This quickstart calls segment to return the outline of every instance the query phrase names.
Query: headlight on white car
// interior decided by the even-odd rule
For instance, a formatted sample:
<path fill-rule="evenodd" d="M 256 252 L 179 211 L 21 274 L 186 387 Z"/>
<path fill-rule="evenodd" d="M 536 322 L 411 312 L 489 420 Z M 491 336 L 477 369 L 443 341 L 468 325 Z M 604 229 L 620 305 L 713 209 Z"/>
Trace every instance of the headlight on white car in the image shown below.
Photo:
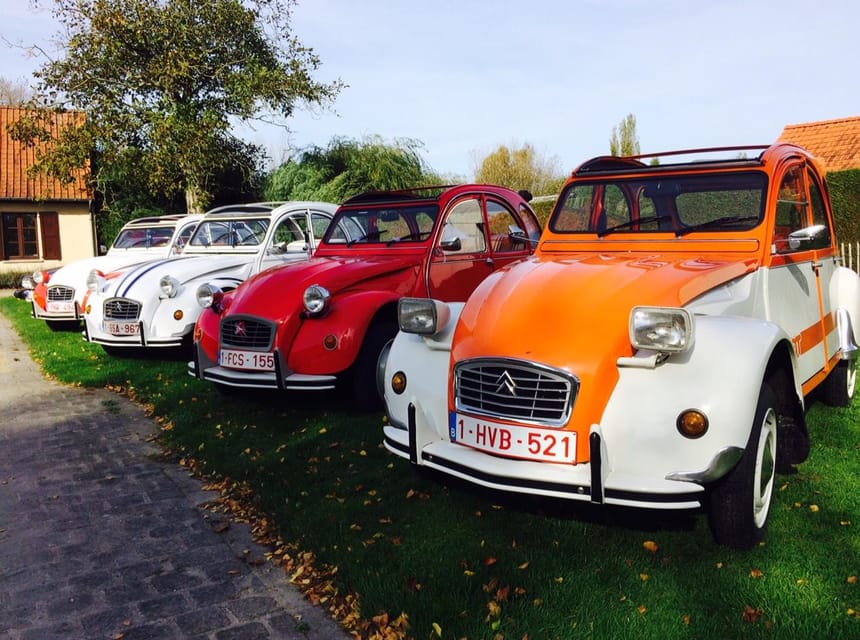
<path fill-rule="evenodd" d="M 45 275 L 43 271 L 39 270 L 37 270 L 32 274 L 32 278 L 33 282 L 37 284 L 41 284 L 45 278 L 44 275 Z"/>
<path fill-rule="evenodd" d="M 34 290 L 36 284 L 33 276 L 27 275 L 22 278 L 21 283 L 21 288 L 28 290 Z"/>
<path fill-rule="evenodd" d="M 307 313 L 312 316 L 317 316 L 323 313 L 328 307 L 330 300 L 330 294 L 328 290 L 320 285 L 315 284 L 310 286 L 304 291 L 303 298 L 304 307 Z"/>
<path fill-rule="evenodd" d="M 166 275 L 161 278 L 159 282 L 160 289 L 165 296 L 169 298 L 174 298 L 180 293 L 181 286 L 178 280 L 170 275 Z"/>
<path fill-rule="evenodd" d="M 450 317 L 450 308 L 445 303 L 430 299 L 420 298 L 401 298 L 398 303 L 398 317 L 399 327 L 402 332 L 423 335 L 433 335 L 448 325 Z"/>
<path fill-rule="evenodd" d="M 687 310 L 680 308 L 656 307 L 634 307 L 631 312 L 629 322 L 629 335 L 631 343 L 635 348 L 667 353 L 677 353 L 689 350 L 693 346 L 694 332 L 693 316 Z"/>
<path fill-rule="evenodd" d="M 217 311 L 217 308 L 223 296 L 223 291 L 217 286 L 206 283 L 199 285 L 196 291 L 196 299 L 199 305 L 203 308 L 207 308 L 211 307 Z"/>
<path fill-rule="evenodd" d="M 104 280 L 104 276 L 100 271 L 96 270 L 91 270 L 88 274 L 86 280 L 86 285 L 88 289 L 92 292 L 96 292 L 103 286 Z"/>

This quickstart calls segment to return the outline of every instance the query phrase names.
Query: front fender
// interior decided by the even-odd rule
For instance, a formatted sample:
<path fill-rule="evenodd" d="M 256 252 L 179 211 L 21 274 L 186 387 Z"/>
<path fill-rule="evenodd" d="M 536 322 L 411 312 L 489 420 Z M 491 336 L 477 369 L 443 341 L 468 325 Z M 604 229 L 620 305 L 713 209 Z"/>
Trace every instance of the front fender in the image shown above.
<path fill-rule="evenodd" d="M 393 427 L 403 430 L 407 428 L 410 405 L 415 408 L 418 421 L 430 429 L 419 429 L 422 433 L 431 433 L 440 440 L 447 439 L 447 410 L 451 344 L 455 327 L 464 303 L 448 303 L 451 315 L 447 325 L 434 336 L 422 336 L 399 332 L 389 352 L 384 374 L 384 398 L 390 422 Z M 406 386 L 402 393 L 395 393 L 392 387 L 392 376 L 399 372 L 405 374 Z"/>
<path fill-rule="evenodd" d="M 661 364 L 636 366 L 632 358 L 619 361 L 619 379 L 602 416 L 600 426 L 607 456 L 607 471 L 665 478 L 670 475 L 695 474 L 709 467 L 717 453 L 728 448 L 745 448 L 749 437 L 760 389 L 772 354 L 781 341 L 790 340 L 777 325 L 755 319 L 733 316 L 696 316 L 694 347 L 689 352 L 672 356 Z M 709 430 L 701 437 L 695 440 L 681 435 L 676 426 L 677 417 L 686 409 L 698 409 L 708 418 Z"/>
<path fill-rule="evenodd" d="M 400 295 L 390 291 L 346 292 L 333 299 L 329 313 L 319 317 L 311 317 L 303 319 L 300 327 L 289 349 L 288 366 L 292 371 L 311 375 L 335 374 L 348 369 L 353 363 L 358 355 L 368 328 L 379 310 L 388 305 L 395 305 Z M 324 341 L 327 336 L 334 336 L 336 340 L 336 348 L 330 349 L 324 346 Z M 396 321 L 393 309 L 391 320 Z"/>

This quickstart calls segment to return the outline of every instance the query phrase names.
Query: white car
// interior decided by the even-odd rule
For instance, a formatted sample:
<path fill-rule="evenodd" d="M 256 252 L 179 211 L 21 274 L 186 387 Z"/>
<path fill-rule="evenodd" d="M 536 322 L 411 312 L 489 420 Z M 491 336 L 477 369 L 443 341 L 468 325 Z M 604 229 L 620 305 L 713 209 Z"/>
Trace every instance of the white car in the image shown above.
<path fill-rule="evenodd" d="M 23 289 L 31 289 L 32 317 L 44 320 L 50 328 L 79 327 L 83 312 L 83 301 L 88 291 L 86 284 L 87 276 L 94 270 L 106 273 L 148 261 L 176 255 L 187 242 L 201 217 L 200 215 L 166 215 L 138 218 L 126 223 L 120 231 L 106 254 L 72 262 L 52 271 L 37 271 L 22 282 Z"/>
<path fill-rule="evenodd" d="M 283 203 L 259 203 L 228 206 L 212 210 L 204 215 L 180 256 L 168 258 L 106 275 L 92 273 L 88 285 L 92 291 L 85 307 L 85 339 L 101 345 L 107 353 L 116 354 L 135 349 L 190 347 L 193 328 L 202 308 L 197 301 L 197 288 L 205 283 L 224 291 L 232 290 L 249 277 L 268 268 L 309 258 L 334 215 L 336 205 L 323 202 L 294 201 Z"/>

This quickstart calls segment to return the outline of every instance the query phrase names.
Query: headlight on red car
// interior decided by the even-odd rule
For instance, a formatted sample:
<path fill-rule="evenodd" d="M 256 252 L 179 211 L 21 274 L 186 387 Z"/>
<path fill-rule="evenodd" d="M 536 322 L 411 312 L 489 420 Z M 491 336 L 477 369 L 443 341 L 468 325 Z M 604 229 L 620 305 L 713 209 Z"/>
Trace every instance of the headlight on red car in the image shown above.
<path fill-rule="evenodd" d="M 303 294 L 303 304 L 307 313 L 312 316 L 318 316 L 325 312 L 329 305 L 331 295 L 327 289 L 317 284 L 313 284 L 307 288 Z"/>
<path fill-rule="evenodd" d="M 219 312 L 221 303 L 223 296 L 223 291 L 217 286 L 206 283 L 199 286 L 196 292 L 196 299 L 199 305 L 204 308 L 212 308 L 214 311 Z"/>
<path fill-rule="evenodd" d="M 632 308 L 629 320 L 629 335 L 631 343 L 636 349 L 646 349 L 666 353 L 676 353 L 688 351 L 693 346 L 694 330 L 693 316 L 686 309 L 663 307 L 643 307 Z"/>

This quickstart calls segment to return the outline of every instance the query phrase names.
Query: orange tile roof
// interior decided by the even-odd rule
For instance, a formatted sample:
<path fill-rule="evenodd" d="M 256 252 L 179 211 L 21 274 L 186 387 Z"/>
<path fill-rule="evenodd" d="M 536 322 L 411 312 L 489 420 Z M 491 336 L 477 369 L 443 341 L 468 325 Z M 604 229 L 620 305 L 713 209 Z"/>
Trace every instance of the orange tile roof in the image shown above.
<path fill-rule="evenodd" d="M 817 157 L 824 166 L 825 171 L 835 171 L 860 168 L 860 116 L 790 125 L 785 126 L 777 141 L 796 144 L 804 148 Z"/>
<path fill-rule="evenodd" d="M 86 167 L 74 172 L 74 179 L 68 184 L 40 173 L 33 177 L 27 175 L 27 169 L 35 163 L 37 150 L 46 146 L 42 143 L 29 147 L 9 137 L 8 126 L 18 120 L 27 110 L 15 107 L 0 106 L 0 200 L 41 200 L 86 201 L 93 197 L 86 183 Z M 57 134 L 64 125 L 81 114 L 72 113 L 56 113 L 51 128 L 52 134 Z"/>

